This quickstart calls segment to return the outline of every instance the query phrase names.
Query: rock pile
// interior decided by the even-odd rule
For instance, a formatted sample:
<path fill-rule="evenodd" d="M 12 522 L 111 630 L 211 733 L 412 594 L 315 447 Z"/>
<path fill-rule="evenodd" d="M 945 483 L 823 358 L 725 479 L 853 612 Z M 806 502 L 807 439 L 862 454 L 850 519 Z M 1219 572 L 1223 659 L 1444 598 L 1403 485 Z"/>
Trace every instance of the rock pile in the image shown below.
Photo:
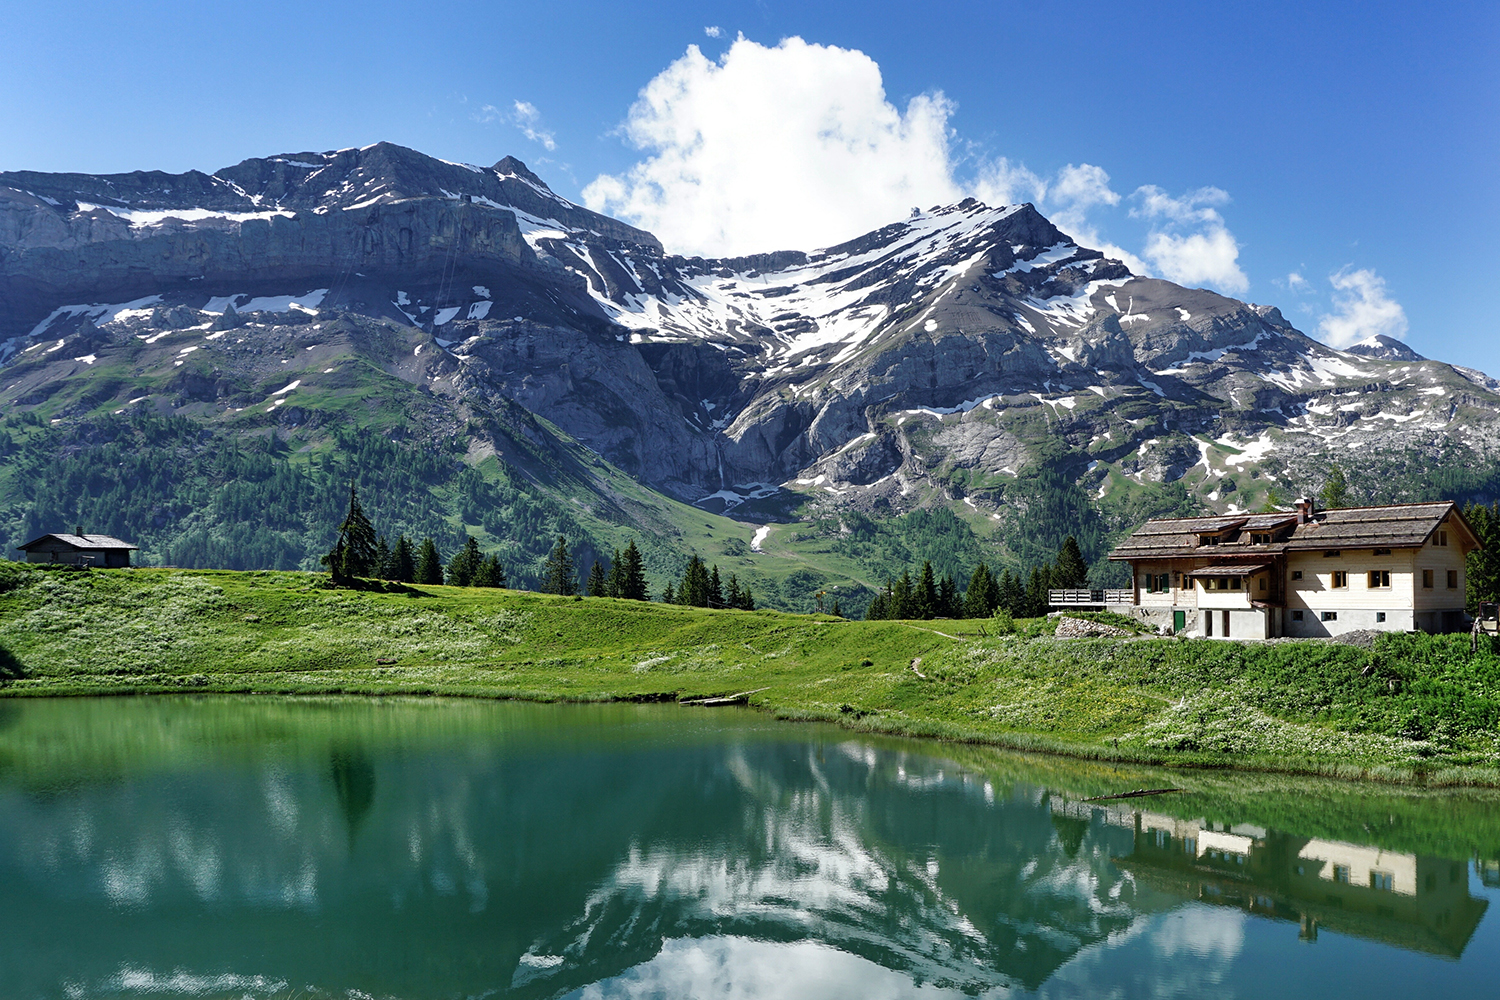
<path fill-rule="evenodd" d="M 1132 632 L 1126 629 L 1110 625 L 1069 617 L 1059 617 L 1054 635 L 1061 638 L 1107 637 L 1112 638 L 1123 638 L 1133 636 Z"/>

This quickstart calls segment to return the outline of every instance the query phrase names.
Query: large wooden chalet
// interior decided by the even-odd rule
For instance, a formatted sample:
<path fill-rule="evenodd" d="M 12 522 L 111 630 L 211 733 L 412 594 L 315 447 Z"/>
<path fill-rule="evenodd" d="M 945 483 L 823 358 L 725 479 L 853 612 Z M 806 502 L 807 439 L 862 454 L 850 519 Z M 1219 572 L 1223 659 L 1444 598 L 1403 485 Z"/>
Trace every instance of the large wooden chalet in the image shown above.
<path fill-rule="evenodd" d="M 1153 520 L 1146 523 L 1120 544 L 1108 558 L 1130 564 L 1134 586 L 1109 593 L 1103 603 L 1181 634 L 1218 638 L 1326 637 L 1357 629 L 1441 632 L 1465 630 L 1466 555 L 1481 545 L 1453 502 L 1319 510 L 1311 500 L 1302 500 L 1293 512 Z"/>

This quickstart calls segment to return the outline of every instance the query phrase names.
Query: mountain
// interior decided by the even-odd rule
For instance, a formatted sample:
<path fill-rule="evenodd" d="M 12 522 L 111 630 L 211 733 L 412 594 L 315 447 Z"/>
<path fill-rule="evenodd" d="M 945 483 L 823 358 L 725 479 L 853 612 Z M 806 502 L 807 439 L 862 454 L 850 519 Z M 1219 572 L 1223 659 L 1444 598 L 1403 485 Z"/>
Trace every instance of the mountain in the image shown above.
<path fill-rule="evenodd" d="M 0 497 L 9 536 L 99 510 L 104 486 L 35 485 L 47 457 L 98 471 L 87 457 L 114 441 L 166 434 L 196 486 L 157 485 L 149 530 L 122 523 L 157 559 L 206 560 L 212 547 L 171 545 L 195 531 L 224 543 L 238 522 L 216 505 L 229 481 L 222 456 L 254 446 L 295 474 L 314 475 L 362 446 L 442 454 L 446 471 L 413 478 L 395 522 L 460 537 L 467 528 L 523 562 L 538 557 L 516 536 L 516 496 L 535 507 L 525 529 L 570 527 L 603 547 L 641 530 L 661 540 L 660 572 L 687 548 L 738 553 L 766 521 L 799 525 L 769 534 L 783 561 L 735 555 L 747 577 L 805 572 L 801 591 L 831 579 L 867 589 L 909 559 L 935 556 L 950 572 L 966 571 L 965 558 L 1033 563 L 1073 532 L 1097 564 L 1112 537 L 1152 512 L 1250 509 L 1318 488 L 1336 460 L 1361 500 L 1500 495 L 1500 383 L 1474 370 L 1428 360 L 1388 337 L 1336 351 L 1300 333 L 1278 310 L 1140 275 L 1063 234 L 1032 206 L 938 205 L 836 247 L 719 260 L 670 255 L 653 235 L 568 202 L 514 157 L 488 167 L 454 164 L 383 142 L 366 148 L 252 159 L 209 175 L 0 173 L 0 405 L 8 414 Z M 272 565 L 309 565 L 316 526 L 307 510 L 258 558 Z M 140 430 L 148 415 L 179 430 Z"/>

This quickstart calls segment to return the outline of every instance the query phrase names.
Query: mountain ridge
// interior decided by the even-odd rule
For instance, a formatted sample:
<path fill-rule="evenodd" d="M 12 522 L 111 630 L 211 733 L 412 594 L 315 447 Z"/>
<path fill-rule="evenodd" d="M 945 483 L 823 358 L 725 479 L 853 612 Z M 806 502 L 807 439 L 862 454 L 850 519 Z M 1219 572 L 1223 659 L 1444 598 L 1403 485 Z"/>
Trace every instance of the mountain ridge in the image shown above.
<path fill-rule="evenodd" d="M 1276 309 L 1144 276 L 1071 239 L 1030 205 L 991 207 L 973 200 L 928 209 L 833 247 L 718 260 L 668 254 L 653 235 L 570 203 L 512 156 L 488 168 L 442 161 L 386 142 L 358 149 L 253 158 L 211 174 L 0 174 L 0 405 L 63 423 L 141 409 L 195 419 L 216 434 L 315 442 L 334 425 L 333 403 L 378 379 L 401 419 L 377 418 L 383 432 L 459 445 L 471 464 L 516 453 L 515 438 L 484 428 L 498 416 L 561 454 L 577 447 L 655 493 L 738 519 L 826 520 L 945 508 L 984 538 L 1024 520 L 1025 470 L 1053 468 L 1080 511 L 1188 501 L 1213 510 L 1251 509 L 1318 486 L 1332 460 L 1353 466 L 1413 454 L 1404 476 L 1352 477 L 1367 500 L 1440 468 L 1469 469 L 1461 499 L 1492 499 L 1500 440 L 1500 383 L 1473 370 L 1432 361 L 1386 337 L 1339 352 L 1301 333 Z"/>

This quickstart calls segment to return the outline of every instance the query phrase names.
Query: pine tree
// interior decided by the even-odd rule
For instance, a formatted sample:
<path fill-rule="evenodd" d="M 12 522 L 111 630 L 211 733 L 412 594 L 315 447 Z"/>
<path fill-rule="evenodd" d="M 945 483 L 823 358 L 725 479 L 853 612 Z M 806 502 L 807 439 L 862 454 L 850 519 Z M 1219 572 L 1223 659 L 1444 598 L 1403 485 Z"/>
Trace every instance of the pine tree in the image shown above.
<path fill-rule="evenodd" d="M 892 584 L 888 577 L 885 589 L 878 590 L 867 606 L 865 613 L 865 620 L 884 620 L 890 618 L 890 600 L 892 588 Z"/>
<path fill-rule="evenodd" d="M 425 584 L 441 584 L 443 580 L 443 567 L 440 554 L 431 536 L 425 538 L 418 549 L 414 583 Z"/>
<path fill-rule="evenodd" d="M 1049 606 L 1049 574 L 1047 568 L 1039 566 L 1033 568 L 1026 589 L 1025 597 L 1026 611 L 1026 617 L 1041 617 L 1045 615 Z"/>
<path fill-rule="evenodd" d="M 387 580 L 394 579 L 393 566 L 393 554 L 388 544 L 384 534 L 380 534 L 377 541 L 375 563 L 375 575 L 378 579 Z"/>
<path fill-rule="evenodd" d="M 716 564 L 712 568 L 707 589 L 707 607 L 721 609 L 725 607 L 724 595 L 719 570 Z"/>
<path fill-rule="evenodd" d="M 334 548 L 322 557 L 322 562 L 329 567 L 334 583 L 342 583 L 352 578 L 368 576 L 376 567 L 377 539 L 374 527 L 363 511 L 358 499 L 356 488 L 351 481 L 349 491 L 349 501 L 345 517 L 338 527 L 338 535 Z"/>
<path fill-rule="evenodd" d="M 831 614 L 836 617 L 844 617 L 840 601 L 836 596 L 831 607 Z"/>
<path fill-rule="evenodd" d="M 998 594 L 995 580 L 987 565 L 981 561 L 974 570 L 965 593 L 963 604 L 963 616 L 970 619 L 987 618 L 991 616 L 998 603 Z"/>
<path fill-rule="evenodd" d="M 573 596 L 577 590 L 577 581 L 565 536 L 559 535 L 556 543 L 546 562 L 544 572 L 545 592 L 565 596 Z"/>
<path fill-rule="evenodd" d="M 622 598 L 626 596 L 626 576 L 621 552 L 617 547 L 613 552 L 606 588 L 606 595 L 613 598 Z"/>
<path fill-rule="evenodd" d="M 909 571 L 903 571 L 902 577 L 895 582 L 891 595 L 890 602 L 889 618 L 899 620 L 908 620 L 921 615 L 916 613 L 916 601 Z"/>
<path fill-rule="evenodd" d="M 471 581 L 471 586 L 500 588 L 506 585 L 506 575 L 497 555 L 492 553 L 485 557 L 481 562 Z"/>
<path fill-rule="evenodd" d="M 483 562 L 483 557 L 479 549 L 477 540 L 466 535 L 464 544 L 450 561 L 447 570 L 447 583 L 452 586 L 472 586 L 476 575 L 480 569 Z"/>
<path fill-rule="evenodd" d="M 1346 507 L 1348 500 L 1347 494 L 1348 490 L 1347 478 L 1341 467 L 1336 463 L 1330 463 L 1328 478 L 1319 494 L 1324 509 L 1336 509 Z"/>
<path fill-rule="evenodd" d="M 643 601 L 649 600 L 648 589 L 643 566 L 642 556 L 633 538 L 629 543 L 623 555 L 624 571 L 624 585 L 621 597 Z"/>
<path fill-rule="evenodd" d="M 1064 540 L 1059 550 L 1051 581 L 1051 586 L 1063 589 L 1084 588 L 1088 583 L 1088 570 L 1075 536 L 1069 535 Z"/>
<path fill-rule="evenodd" d="M 587 590 L 588 596 L 597 597 L 608 596 L 608 584 L 601 563 L 596 559 L 593 563 L 588 579 Z"/>
<path fill-rule="evenodd" d="M 938 603 L 940 610 L 939 617 L 950 618 L 963 618 L 963 608 L 959 599 L 955 580 L 952 574 L 947 574 L 940 582 L 938 588 Z"/>
<path fill-rule="evenodd" d="M 1463 511 L 1465 519 L 1474 530 L 1482 546 L 1468 554 L 1465 574 L 1467 593 L 1466 606 L 1472 615 L 1478 612 L 1480 602 L 1500 602 L 1500 501 L 1489 507 L 1471 503 Z"/>
<path fill-rule="evenodd" d="M 731 573 L 728 582 L 725 595 L 725 603 L 728 608 L 739 608 L 741 600 L 741 591 L 735 574 Z"/>
<path fill-rule="evenodd" d="M 747 587 L 742 592 L 741 601 L 742 599 L 741 609 L 747 611 L 754 611 L 756 608 L 754 597 L 751 588 Z"/>
<path fill-rule="evenodd" d="M 711 598 L 711 581 L 706 564 L 694 553 L 690 558 L 677 591 L 678 602 L 688 606 L 709 607 Z"/>
<path fill-rule="evenodd" d="M 661 602 L 667 604 L 676 604 L 676 599 L 673 584 L 669 581 L 662 590 Z"/>
<path fill-rule="evenodd" d="M 403 583 L 411 583 L 415 581 L 415 556 L 411 541 L 403 534 L 398 539 L 392 554 L 392 562 L 390 579 Z"/>
<path fill-rule="evenodd" d="M 919 617 L 925 619 L 932 619 L 939 610 L 939 597 L 932 567 L 930 561 L 925 561 L 916 594 L 916 603 L 912 617 Z"/>
<path fill-rule="evenodd" d="M 1027 611 L 1025 590 L 1018 576 L 1007 567 L 1003 569 L 997 584 L 997 607 L 1003 608 L 1013 616 L 1025 617 Z"/>

